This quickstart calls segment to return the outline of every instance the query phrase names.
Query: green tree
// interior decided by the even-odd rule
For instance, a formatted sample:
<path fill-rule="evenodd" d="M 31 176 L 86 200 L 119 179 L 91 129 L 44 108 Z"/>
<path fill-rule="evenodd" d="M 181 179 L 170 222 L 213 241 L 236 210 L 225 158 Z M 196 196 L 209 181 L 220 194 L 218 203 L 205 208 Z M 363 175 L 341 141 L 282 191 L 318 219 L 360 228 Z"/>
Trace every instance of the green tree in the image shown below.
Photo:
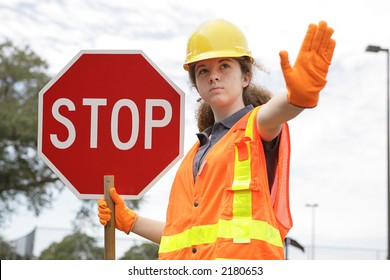
<path fill-rule="evenodd" d="M 37 216 L 43 207 L 49 206 L 54 194 L 63 186 L 56 183 L 58 179 L 37 156 L 37 133 L 38 99 L 39 90 L 50 80 L 46 72 L 48 67 L 47 63 L 28 47 L 20 48 L 14 45 L 9 41 L 0 44 L 0 172 L 0 225 L 3 226 L 5 222 L 20 205 L 27 205 L 28 209 L 34 211 Z"/>
<path fill-rule="evenodd" d="M 3 260 L 8 260 L 12 259 L 15 260 L 15 259 L 19 260 L 23 259 L 23 257 L 16 253 L 16 252 L 13 247 L 0 236 L 0 259 Z"/>
<path fill-rule="evenodd" d="M 148 242 L 140 245 L 137 245 L 132 247 L 126 252 L 122 258 L 119 259 L 123 260 L 154 260 L 158 259 L 158 251 L 159 247 L 157 244 Z"/>
<path fill-rule="evenodd" d="M 40 260 L 99 260 L 104 259 L 104 248 L 96 246 L 96 239 L 83 233 L 77 232 L 73 234 L 66 236 L 61 242 L 57 243 L 53 243 L 46 249 L 42 251 L 39 257 Z"/>

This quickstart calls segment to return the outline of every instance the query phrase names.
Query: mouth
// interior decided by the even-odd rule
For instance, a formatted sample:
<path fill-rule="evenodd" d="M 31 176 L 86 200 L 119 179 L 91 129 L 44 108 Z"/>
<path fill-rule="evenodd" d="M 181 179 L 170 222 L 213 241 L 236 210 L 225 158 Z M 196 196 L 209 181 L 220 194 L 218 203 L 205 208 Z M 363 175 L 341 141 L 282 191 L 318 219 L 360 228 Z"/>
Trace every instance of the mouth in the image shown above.
<path fill-rule="evenodd" d="M 214 91 L 223 89 L 223 87 L 221 87 L 217 86 L 219 87 L 215 86 L 211 88 L 210 88 L 209 92 L 213 92 Z"/>

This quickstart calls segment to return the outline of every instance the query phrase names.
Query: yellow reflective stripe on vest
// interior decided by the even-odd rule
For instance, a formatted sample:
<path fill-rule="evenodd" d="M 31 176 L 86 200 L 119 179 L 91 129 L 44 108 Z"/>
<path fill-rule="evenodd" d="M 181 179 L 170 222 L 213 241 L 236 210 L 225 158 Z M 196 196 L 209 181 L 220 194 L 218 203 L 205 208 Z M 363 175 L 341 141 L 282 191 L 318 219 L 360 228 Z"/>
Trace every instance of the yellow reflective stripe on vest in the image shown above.
<path fill-rule="evenodd" d="M 248 142 L 246 140 L 243 145 L 238 148 L 237 144 L 235 147 L 234 179 L 232 189 L 234 192 L 233 199 L 232 216 L 232 233 L 234 236 L 233 243 L 250 243 L 249 223 L 252 219 L 252 194 L 250 189 L 251 177 L 251 164 L 250 166 L 251 159 Z M 238 150 L 239 149 L 246 149 L 246 153 L 248 154 L 248 158 L 244 160 L 239 161 Z"/>
<path fill-rule="evenodd" d="M 253 127 L 254 119 L 257 114 L 256 114 L 260 108 L 261 107 L 256 107 L 256 108 L 252 110 L 251 114 L 248 119 L 245 132 L 245 136 L 251 138 L 249 139 L 253 139 Z"/>
<path fill-rule="evenodd" d="M 275 246 L 282 247 L 283 246 L 279 231 L 275 228 L 263 221 L 253 220 L 249 220 L 247 226 L 240 229 L 236 228 L 232 220 L 224 220 L 220 219 L 217 224 L 199 226 L 195 226 L 179 234 L 168 236 L 162 236 L 159 251 L 159 253 L 166 253 L 171 252 L 185 248 L 189 248 L 194 245 L 208 244 L 215 243 L 218 238 L 235 238 L 237 235 L 237 231 L 240 231 L 244 228 L 249 231 L 242 234 L 248 235 L 250 239 L 255 239 L 264 241 Z"/>
<path fill-rule="evenodd" d="M 252 193 L 250 189 L 250 184 L 252 179 L 251 170 L 251 160 L 250 143 L 249 141 L 253 139 L 253 125 L 255 116 L 258 109 L 254 109 L 251 113 L 247 122 L 245 133 L 245 138 L 241 140 L 242 142 L 235 145 L 234 178 L 232 188 L 234 192 L 233 200 L 232 221 L 233 226 L 232 226 L 234 238 L 233 239 L 233 243 L 250 243 L 251 238 L 250 235 L 250 226 L 252 219 Z M 244 158 L 240 160 L 239 149 L 243 149 Z"/>

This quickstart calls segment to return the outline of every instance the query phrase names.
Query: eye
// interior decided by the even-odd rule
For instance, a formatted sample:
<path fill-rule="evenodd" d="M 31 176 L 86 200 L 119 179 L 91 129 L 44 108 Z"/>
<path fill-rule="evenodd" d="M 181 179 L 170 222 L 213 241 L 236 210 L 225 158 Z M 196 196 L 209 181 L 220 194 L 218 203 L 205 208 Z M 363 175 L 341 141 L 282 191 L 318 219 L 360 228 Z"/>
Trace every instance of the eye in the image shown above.
<path fill-rule="evenodd" d="M 206 73 L 209 71 L 205 68 L 200 68 L 199 70 L 198 68 L 197 75 L 201 75 Z"/>
<path fill-rule="evenodd" d="M 222 63 L 220 67 L 222 68 L 220 69 L 226 69 L 230 68 L 230 65 L 227 63 Z"/>

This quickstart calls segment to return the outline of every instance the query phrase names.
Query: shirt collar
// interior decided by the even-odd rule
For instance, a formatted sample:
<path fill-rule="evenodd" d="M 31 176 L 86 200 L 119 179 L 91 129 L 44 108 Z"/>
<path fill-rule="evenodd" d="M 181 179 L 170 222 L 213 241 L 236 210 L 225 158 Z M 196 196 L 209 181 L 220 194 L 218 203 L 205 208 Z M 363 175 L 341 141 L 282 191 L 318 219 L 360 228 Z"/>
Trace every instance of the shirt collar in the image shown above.
<path fill-rule="evenodd" d="M 229 129 L 235 124 L 245 115 L 254 108 L 252 104 L 250 104 L 246 106 L 238 111 L 227 118 L 219 122 L 227 128 Z"/>
<path fill-rule="evenodd" d="M 251 104 L 249 104 L 235 113 L 223 120 L 219 122 L 221 124 L 227 128 L 228 129 L 229 129 L 234 125 L 245 115 L 255 107 Z M 214 125 L 209 127 L 202 132 L 197 133 L 198 138 L 201 142 L 201 146 L 207 142 L 208 138 L 211 134 Z"/>

